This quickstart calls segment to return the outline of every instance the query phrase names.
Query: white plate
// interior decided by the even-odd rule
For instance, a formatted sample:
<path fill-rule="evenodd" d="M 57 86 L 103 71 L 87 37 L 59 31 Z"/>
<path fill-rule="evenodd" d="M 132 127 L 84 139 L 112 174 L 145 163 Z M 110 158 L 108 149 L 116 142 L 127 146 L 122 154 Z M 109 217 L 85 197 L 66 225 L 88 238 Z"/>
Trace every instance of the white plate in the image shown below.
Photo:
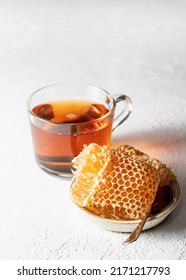
<path fill-rule="evenodd" d="M 86 216 L 99 226 L 107 230 L 121 232 L 132 232 L 138 224 L 139 224 L 140 220 L 117 220 L 104 218 L 94 214 L 81 207 L 80 208 L 77 204 L 77 208 L 81 210 Z M 177 181 L 176 181 L 174 182 L 173 182 L 171 186 L 170 185 L 172 192 L 172 199 L 169 204 L 158 213 L 156 214 L 151 214 L 147 220 L 143 228 L 143 230 L 145 230 L 153 227 L 161 223 L 174 209 L 177 205 L 179 201 L 180 195 L 180 189 L 179 185 Z M 76 178 L 73 178 L 71 184 L 72 184 L 75 179 Z"/>

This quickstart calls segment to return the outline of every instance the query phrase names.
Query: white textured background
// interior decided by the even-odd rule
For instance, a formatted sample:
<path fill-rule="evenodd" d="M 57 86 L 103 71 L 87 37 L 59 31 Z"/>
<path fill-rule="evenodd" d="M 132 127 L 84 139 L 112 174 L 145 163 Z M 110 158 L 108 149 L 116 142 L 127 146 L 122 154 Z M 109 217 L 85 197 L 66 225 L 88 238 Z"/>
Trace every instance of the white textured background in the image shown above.
<path fill-rule="evenodd" d="M 142 0 L 138 1 L 106 0 L 94 1 L 84 0 L 6 1 L 0 0 L 0 96 L 1 106 L 0 115 L 1 119 L 0 150 L 0 259 L 7 259 L 186 259 L 186 120 L 186 1 L 176 0 Z M 102 87 L 114 94 L 120 92 L 128 93 L 134 103 L 134 110 L 128 121 L 113 134 L 113 145 L 124 143 L 131 144 L 168 164 L 176 174 L 181 188 L 181 200 L 179 205 L 171 215 L 160 225 L 143 233 L 137 242 L 124 247 L 120 244 L 129 234 L 115 233 L 103 230 L 85 219 L 72 204 L 69 198 L 69 182 L 54 178 L 40 170 L 35 163 L 34 159 L 26 109 L 26 100 L 33 91 L 42 86 L 59 81 L 86 82 Z"/>

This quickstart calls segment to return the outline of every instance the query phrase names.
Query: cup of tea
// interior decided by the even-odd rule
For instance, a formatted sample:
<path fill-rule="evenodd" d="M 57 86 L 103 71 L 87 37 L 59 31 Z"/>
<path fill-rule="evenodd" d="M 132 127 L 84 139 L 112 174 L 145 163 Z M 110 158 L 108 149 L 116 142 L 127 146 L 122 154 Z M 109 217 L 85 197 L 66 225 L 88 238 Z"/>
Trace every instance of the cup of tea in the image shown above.
<path fill-rule="evenodd" d="M 37 164 L 48 173 L 65 178 L 72 178 L 72 169 L 71 160 L 82 151 L 84 145 L 95 143 L 110 146 L 111 133 L 127 119 L 132 110 L 132 102 L 130 98 L 124 94 L 112 95 L 105 90 L 95 86 L 83 84 L 65 83 L 57 83 L 39 89 L 32 94 L 28 100 L 27 105 L 35 156 Z M 120 109 L 118 113 L 114 112 L 120 102 Z"/>

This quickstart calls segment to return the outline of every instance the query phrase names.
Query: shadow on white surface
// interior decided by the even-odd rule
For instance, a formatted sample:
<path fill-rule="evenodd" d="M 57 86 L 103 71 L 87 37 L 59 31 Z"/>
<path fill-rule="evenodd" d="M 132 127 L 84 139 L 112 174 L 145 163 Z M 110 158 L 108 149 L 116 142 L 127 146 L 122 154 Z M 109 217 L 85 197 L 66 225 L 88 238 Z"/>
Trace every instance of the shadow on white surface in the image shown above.
<path fill-rule="evenodd" d="M 124 138 L 119 137 L 115 137 L 114 136 L 112 145 L 115 147 L 122 144 L 128 144 L 132 145 L 141 150 L 147 153 L 161 154 L 163 152 L 169 153 L 168 157 L 171 159 L 171 153 L 174 152 L 179 152 L 183 149 L 184 150 L 186 150 L 186 132 L 185 128 L 186 124 L 184 125 L 178 129 L 173 126 L 174 127 L 163 127 L 155 129 L 138 131 L 131 133 L 125 135 Z"/>

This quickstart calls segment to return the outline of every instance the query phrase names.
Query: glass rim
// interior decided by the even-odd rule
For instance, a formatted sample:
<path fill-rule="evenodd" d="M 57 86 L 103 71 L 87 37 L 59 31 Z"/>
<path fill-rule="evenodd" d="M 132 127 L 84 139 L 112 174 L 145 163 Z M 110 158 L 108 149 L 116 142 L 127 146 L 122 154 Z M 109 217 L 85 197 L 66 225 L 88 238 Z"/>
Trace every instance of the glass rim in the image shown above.
<path fill-rule="evenodd" d="M 26 105 L 28 112 L 34 117 L 46 123 L 55 125 L 68 127 L 75 126 L 79 126 L 88 125 L 95 122 L 104 120 L 114 113 L 116 106 L 116 102 L 115 100 L 109 92 L 104 89 L 100 87 L 89 84 L 83 83 L 65 82 L 58 82 L 56 83 L 48 84 L 48 85 L 41 87 L 33 92 L 28 99 Z M 51 121 L 38 116 L 33 112 L 31 106 L 30 108 L 29 103 L 33 96 L 39 92 L 43 90 L 58 85 L 66 85 L 77 86 L 81 86 L 89 88 L 93 88 L 97 90 L 101 90 L 102 92 L 108 94 L 111 100 L 112 100 L 113 104 L 112 108 L 104 115 L 96 119 L 88 121 L 80 122 L 63 123 L 63 122 L 60 123 Z"/>

